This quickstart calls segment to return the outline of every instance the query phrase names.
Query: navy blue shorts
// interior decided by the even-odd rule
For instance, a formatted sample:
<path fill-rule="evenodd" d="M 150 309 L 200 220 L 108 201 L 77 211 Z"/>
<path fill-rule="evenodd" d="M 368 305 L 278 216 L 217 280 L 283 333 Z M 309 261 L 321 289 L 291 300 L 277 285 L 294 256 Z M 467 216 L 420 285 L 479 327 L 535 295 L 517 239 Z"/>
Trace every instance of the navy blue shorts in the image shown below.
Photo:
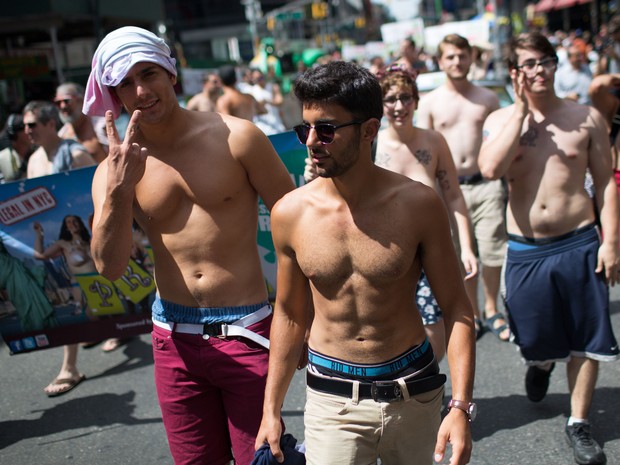
<path fill-rule="evenodd" d="M 609 310 L 609 291 L 603 273 L 595 273 L 600 242 L 597 229 L 592 225 L 553 240 L 536 241 L 513 236 L 509 238 L 505 275 L 506 291 L 506 305 L 511 329 L 524 359 L 529 362 L 566 361 L 573 355 L 603 361 L 612 361 L 618 359 L 619 349 L 611 326 Z"/>

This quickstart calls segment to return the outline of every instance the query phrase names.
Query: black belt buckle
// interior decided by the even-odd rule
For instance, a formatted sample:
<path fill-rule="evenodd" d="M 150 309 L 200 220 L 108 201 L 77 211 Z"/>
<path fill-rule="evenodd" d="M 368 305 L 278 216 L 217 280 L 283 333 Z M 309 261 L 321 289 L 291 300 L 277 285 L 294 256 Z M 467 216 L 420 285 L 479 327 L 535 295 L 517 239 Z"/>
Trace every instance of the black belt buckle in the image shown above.
<path fill-rule="evenodd" d="M 376 402 L 387 402 L 389 403 L 401 400 L 402 396 L 401 389 L 399 385 L 396 381 L 387 380 L 385 381 L 374 381 L 371 386 L 371 393 L 372 399 Z"/>
<path fill-rule="evenodd" d="M 215 323 L 211 324 L 207 324 L 203 325 L 203 339 L 208 339 L 211 337 L 218 337 L 222 335 L 221 324 L 219 323 Z"/>

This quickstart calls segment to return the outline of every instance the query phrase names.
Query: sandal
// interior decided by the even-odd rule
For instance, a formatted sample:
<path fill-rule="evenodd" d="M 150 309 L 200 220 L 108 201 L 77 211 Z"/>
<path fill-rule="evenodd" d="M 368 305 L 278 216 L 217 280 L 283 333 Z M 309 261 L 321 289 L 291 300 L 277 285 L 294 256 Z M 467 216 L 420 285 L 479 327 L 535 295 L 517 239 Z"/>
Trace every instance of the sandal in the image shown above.
<path fill-rule="evenodd" d="M 484 332 L 484 327 L 482 321 L 478 318 L 474 318 L 475 330 L 476 340 L 480 339 Z"/>
<path fill-rule="evenodd" d="M 65 387 L 55 391 L 44 391 L 48 397 L 56 397 L 64 394 L 72 390 L 76 387 L 83 381 L 86 379 L 86 376 L 82 374 L 77 379 L 69 378 L 57 378 L 52 381 L 48 387 L 64 385 Z"/>
<path fill-rule="evenodd" d="M 496 314 L 489 318 L 484 321 L 484 326 L 492 333 L 502 342 L 508 342 L 510 339 L 510 333 L 506 338 L 502 338 L 501 335 L 505 330 L 509 329 L 505 316 L 501 312 L 497 312 Z M 495 325 L 498 320 L 503 320 L 503 323 L 496 327 Z"/>

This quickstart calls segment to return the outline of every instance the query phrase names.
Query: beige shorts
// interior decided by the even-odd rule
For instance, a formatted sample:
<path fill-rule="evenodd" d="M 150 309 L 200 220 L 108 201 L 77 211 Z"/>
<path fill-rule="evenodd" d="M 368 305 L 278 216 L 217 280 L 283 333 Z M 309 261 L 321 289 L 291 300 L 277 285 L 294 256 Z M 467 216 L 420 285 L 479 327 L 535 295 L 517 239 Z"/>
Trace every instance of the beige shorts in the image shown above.
<path fill-rule="evenodd" d="M 432 465 L 438 430 L 441 420 L 442 395 L 444 390 L 443 386 L 437 389 L 404 400 L 391 403 L 377 402 L 371 399 L 363 399 L 356 402 L 346 397 L 325 393 L 308 388 L 304 419 L 305 429 L 306 461 L 308 465 L 345 465 L 376 464 L 378 457 L 383 465 Z"/>
<path fill-rule="evenodd" d="M 507 237 L 505 221 L 506 195 L 501 180 L 494 181 L 486 181 L 476 184 L 460 186 L 470 215 L 474 230 L 475 250 L 483 266 L 496 267 L 502 267 L 506 251 Z"/>

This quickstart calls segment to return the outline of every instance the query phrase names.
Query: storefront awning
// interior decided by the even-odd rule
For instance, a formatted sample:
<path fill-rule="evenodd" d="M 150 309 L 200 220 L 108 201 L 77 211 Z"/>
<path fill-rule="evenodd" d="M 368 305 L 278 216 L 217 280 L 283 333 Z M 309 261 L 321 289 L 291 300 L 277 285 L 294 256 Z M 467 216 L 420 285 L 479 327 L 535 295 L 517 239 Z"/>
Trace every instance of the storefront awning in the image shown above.
<path fill-rule="evenodd" d="M 554 3 L 553 9 L 556 10 L 568 8 L 578 4 L 578 0 L 555 0 L 555 5 Z"/>
<path fill-rule="evenodd" d="M 544 13 L 548 12 L 552 10 L 559 10 L 582 4 L 590 3 L 593 0 L 540 0 L 534 7 L 536 13 Z"/>
<path fill-rule="evenodd" d="M 535 12 L 538 13 L 545 13 L 553 9 L 555 4 L 556 0 L 540 0 L 535 6 Z"/>

